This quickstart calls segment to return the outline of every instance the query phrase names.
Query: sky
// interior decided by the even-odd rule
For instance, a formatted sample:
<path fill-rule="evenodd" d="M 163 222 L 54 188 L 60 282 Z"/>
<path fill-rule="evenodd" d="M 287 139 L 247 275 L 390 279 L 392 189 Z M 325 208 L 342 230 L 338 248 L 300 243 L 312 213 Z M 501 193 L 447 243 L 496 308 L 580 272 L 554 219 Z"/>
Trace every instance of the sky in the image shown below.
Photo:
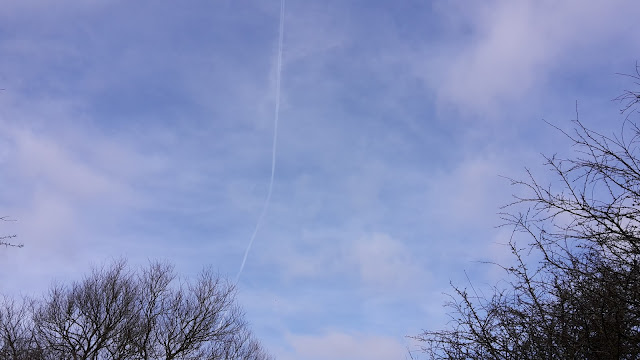
<path fill-rule="evenodd" d="M 280 1 L 58 0 L 3 0 L 0 9 L 0 112 L 0 214 L 16 221 L 0 223 L 0 234 L 17 234 L 23 249 L 0 248 L 0 290 L 14 296 L 44 293 L 53 281 L 76 281 L 93 266 L 124 257 L 135 267 L 154 259 L 169 260 L 183 276 L 190 277 L 207 265 L 234 280 L 267 196 L 272 165 L 277 79 L 281 82 L 273 188 L 269 204 L 237 285 L 239 301 L 255 334 L 277 359 L 406 359 L 415 345 L 407 336 L 446 326 L 447 311 L 443 306 L 452 284 L 487 287 L 499 281 L 503 273 L 482 261 L 509 262 L 505 243 L 511 235 L 498 214 L 520 189 L 512 187 L 506 177 L 524 179 L 526 166 L 543 182 L 548 178 L 541 154 L 573 154 L 565 137 L 544 121 L 569 130 L 577 111 L 584 124 L 608 134 L 618 130 L 623 118 L 613 98 L 634 84 L 620 73 L 633 73 L 640 51 L 637 23 L 640 7 L 637 1 L 551 1 L 285 0 L 281 74 L 277 71 Z"/>

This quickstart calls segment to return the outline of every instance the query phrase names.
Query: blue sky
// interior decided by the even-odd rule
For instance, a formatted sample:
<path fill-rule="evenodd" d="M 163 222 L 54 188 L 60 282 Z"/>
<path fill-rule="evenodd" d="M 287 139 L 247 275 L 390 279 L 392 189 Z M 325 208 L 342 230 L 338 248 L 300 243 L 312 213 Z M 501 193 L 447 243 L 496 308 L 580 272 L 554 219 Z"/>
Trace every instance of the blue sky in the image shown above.
<path fill-rule="evenodd" d="M 238 285 L 239 299 L 256 334 L 278 359 L 404 359 L 409 342 L 404 336 L 443 326 L 447 316 L 442 306 L 451 281 L 463 285 L 467 274 L 479 284 L 493 284 L 501 277 L 500 271 L 476 261 L 509 259 L 503 244 L 511 233 L 499 225 L 499 209 L 517 190 L 500 176 L 523 177 L 527 165 L 544 181 L 541 153 L 570 153 L 565 140 L 541 119 L 569 129 L 578 100 L 581 121 L 609 133 L 620 126 L 619 105 L 610 101 L 632 83 L 615 73 L 632 73 L 640 48 L 636 25 L 640 6 L 636 1 L 312 1 L 286 0 L 276 170 L 271 201 Z M 0 283 L 4 292 L 16 295 L 43 292 L 53 280 L 77 279 L 94 264 L 125 256 L 134 266 L 157 258 L 171 260 L 186 277 L 209 265 L 234 278 L 267 194 L 271 164 L 280 1 L 176 1 L 59 0 L 6 1 L 0 8 L 0 101 L 0 212 L 19 221 L 2 224 L 2 233 L 17 233 L 25 248 L 0 250 Z"/>

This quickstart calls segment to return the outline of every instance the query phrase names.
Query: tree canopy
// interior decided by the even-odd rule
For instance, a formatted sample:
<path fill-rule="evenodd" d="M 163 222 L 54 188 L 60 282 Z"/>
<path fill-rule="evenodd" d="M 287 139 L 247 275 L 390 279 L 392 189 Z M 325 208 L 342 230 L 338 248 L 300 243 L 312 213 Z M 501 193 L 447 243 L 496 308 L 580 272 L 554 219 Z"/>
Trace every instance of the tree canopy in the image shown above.
<path fill-rule="evenodd" d="M 617 133 L 610 135 L 589 129 L 577 118 L 572 132 L 562 131 L 575 150 L 575 156 L 565 158 L 555 155 L 544 157 L 554 180 L 549 184 L 540 183 L 529 169 L 525 180 L 510 180 L 524 193 L 503 209 L 502 217 L 514 230 L 509 246 L 514 258 L 513 265 L 499 264 L 506 272 L 506 285 L 495 286 L 491 295 L 486 297 L 471 284 L 467 288 L 455 287 L 449 303 L 451 321 L 445 330 L 427 330 L 414 338 L 420 341 L 423 353 L 433 359 L 640 359 L 640 129 L 636 121 L 640 92 L 627 91 L 616 99 L 622 102 L 623 124 Z M 640 72 L 631 77 L 639 81 Z"/>
<path fill-rule="evenodd" d="M 203 270 L 195 281 L 178 279 L 171 265 L 156 262 L 137 272 L 130 269 L 124 261 L 116 261 L 109 266 L 97 268 L 81 280 L 68 285 L 55 285 L 41 298 L 27 298 L 20 301 L 6 297 L 0 303 L 0 358 L 5 359 L 222 359 L 265 360 L 271 359 L 252 334 L 241 310 L 236 303 L 234 286 L 210 270 Z"/>

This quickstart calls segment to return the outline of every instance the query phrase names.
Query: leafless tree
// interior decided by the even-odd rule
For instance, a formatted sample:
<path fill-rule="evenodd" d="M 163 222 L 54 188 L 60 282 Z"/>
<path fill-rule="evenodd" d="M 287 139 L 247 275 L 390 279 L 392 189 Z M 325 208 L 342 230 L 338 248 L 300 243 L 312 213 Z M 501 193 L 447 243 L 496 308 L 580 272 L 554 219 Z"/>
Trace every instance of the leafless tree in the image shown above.
<path fill-rule="evenodd" d="M 117 358 L 128 355 L 126 351 L 129 347 L 127 341 L 122 341 L 122 337 L 128 337 L 137 324 L 137 311 L 136 307 L 137 289 L 132 276 L 128 271 L 124 261 L 120 261 L 107 268 L 96 269 L 81 282 L 74 283 L 69 287 L 58 285 L 53 287 L 37 308 L 34 314 L 35 336 L 41 348 L 46 349 L 53 358 L 93 359 L 104 358 L 107 353 L 117 354 Z"/>
<path fill-rule="evenodd" d="M 32 303 L 27 299 L 17 302 L 13 299 L 6 297 L 2 297 L 0 308 L 0 358 L 5 359 L 13 359 L 17 360 L 38 358 L 39 354 L 35 345 L 31 316 L 31 307 Z"/>
<path fill-rule="evenodd" d="M 140 300 L 142 316 L 138 327 L 144 331 L 137 337 L 136 345 L 140 358 L 147 359 L 153 358 L 174 359 L 203 359 L 214 349 L 233 340 L 235 335 L 247 330 L 241 310 L 235 304 L 235 287 L 209 270 L 203 271 L 195 283 L 183 281 L 174 288 L 168 287 L 175 276 L 170 266 L 162 264 L 154 264 L 140 277 L 141 291 Z"/>
<path fill-rule="evenodd" d="M 116 261 L 109 266 L 96 269 L 82 280 L 68 286 L 54 285 L 46 295 L 36 300 L 27 299 L 19 304 L 10 299 L 5 299 L 0 310 L 0 357 L 10 359 L 227 359 L 267 360 L 271 358 L 251 335 L 241 309 L 236 305 L 234 286 L 210 270 L 204 270 L 195 281 L 181 280 L 177 278 L 170 264 L 152 263 L 137 273 L 130 270 L 124 261 Z"/>
<path fill-rule="evenodd" d="M 422 351 L 431 359 L 640 359 L 640 222 L 640 130 L 631 117 L 639 98 L 637 92 L 628 91 L 620 98 L 628 115 L 619 134 L 608 136 L 589 129 L 576 119 L 573 133 L 563 132 L 577 151 L 577 155 L 569 158 L 554 156 L 544 157 L 556 181 L 549 185 L 541 185 L 529 170 L 527 180 L 512 180 L 512 184 L 523 187 L 525 195 L 517 197 L 513 203 L 506 206 L 503 215 L 507 225 L 513 226 L 514 234 L 509 245 L 515 261 L 512 265 L 500 265 L 506 272 L 506 284 L 494 287 L 491 296 L 485 296 L 470 283 L 468 288 L 455 287 L 449 303 L 451 322 L 446 330 L 427 330 L 415 338 L 423 342 Z M 522 246 L 521 235 L 529 240 Z"/>
<path fill-rule="evenodd" d="M 213 360 L 224 359 L 253 360 L 270 359 L 267 353 L 262 348 L 260 344 L 252 335 L 246 328 L 234 333 L 223 341 L 216 342 L 203 359 Z"/>

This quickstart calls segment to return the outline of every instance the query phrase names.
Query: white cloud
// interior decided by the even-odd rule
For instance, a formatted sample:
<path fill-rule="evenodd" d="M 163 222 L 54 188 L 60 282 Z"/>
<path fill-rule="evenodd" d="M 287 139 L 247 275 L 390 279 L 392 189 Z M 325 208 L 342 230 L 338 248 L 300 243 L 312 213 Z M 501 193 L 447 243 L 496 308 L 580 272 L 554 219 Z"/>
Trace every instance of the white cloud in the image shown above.
<path fill-rule="evenodd" d="M 349 32 L 347 28 L 351 22 L 341 9 L 326 3 L 301 3 L 291 2 L 286 4 L 285 13 L 285 36 L 283 44 L 285 67 L 293 63 L 311 58 L 316 61 L 328 52 L 345 44 L 349 39 Z"/>
<path fill-rule="evenodd" d="M 464 226 L 468 227 L 495 224 L 496 216 L 500 205 L 504 205 L 506 196 L 504 186 L 508 182 L 498 177 L 510 170 L 504 159 L 498 156 L 485 154 L 481 156 L 473 155 L 462 161 L 450 171 L 444 172 L 433 178 L 428 187 L 429 201 L 438 205 L 430 207 L 429 218 L 435 219 L 451 228 Z"/>
<path fill-rule="evenodd" d="M 15 162 L 22 172 L 22 176 L 32 180 L 36 183 L 45 183 L 52 188 L 51 190 L 58 193 L 62 193 L 66 196 L 75 198 L 80 197 L 100 195 L 111 192 L 115 192 L 117 185 L 107 178 L 76 159 L 70 152 L 51 139 L 39 136 L 28 130 L 13 132 L 12 137 L 15 143 L 15 151 L 17 156 Z"/>
<path fill-rule="evenodd" d="M 415 283 L 415 278 L 423 282 L 429 282 L 431 277 L 420 264 L 415 252 L 402 240 L 381 232 L 373 232 L 367 233 L 351 231 L 316 231 L 305 230 L 301 236 L 292 238 L 288 235 L 271 235 L 263 241 L 272 243 L 267 246 L 260 245 L 264 251 L 258 261 L 276 265 L 287 280 L 311 279 L 316 280 L 332 278 L 338 276 L 352 284 L 354 290 L 382 294 L 409 290 Z"/>
<path fill-rule="evenodd" d="M 350 260 L 355 263 L 362 282 L 366 286 L 385 291 L 396 290 L 406 287 L 415 282 L 415 279 L 426 280 L 422 269 L 418 264 L 412 253 L 404 243 L 385 234 L 379 233 L 374 233 L 362 237 L 353 243 L 349 256 Z"/>
<path fill-rule="evenodd" d="M 418 65 L 419 72 L 426 76 L 435 88 L 441 104 L 451 105 L 459 109 L 492 113 L 507 101 L 519 99 L 546 83 L 552 74 L 562 68 L 579 66 L 603 60 L 599 56 L 603 48 L 613 43 L 633 48 L 639 45 L 630 24 L 634 24 L 639 4 L 635 2 L 621 0 L 617 1 L 507 1 L 500 0 L 491 2 L 464 2 L 463 6 L 456 3 L 440 10 L 451 18 L 451 13 L 457 14 L 456 20 L 466 25 L 453 31 L 469 31 L 456 43 L 444 45 L 437 55 L 428 54 L 427 65 Z"/>
<path fill-rule="evenodd" d="M 19 235 L 16 241 L 25 245 L 22 249 L 1 252 L 2 274 L 0 278 L 7 292 L 41 290 L 45 289 L 53 278 L 68 278 L 87 268 L 90 262 L 100 260 L 106 254 L 95 248 L 96 242 L 114 230 L 114 224 L 120 222 L 132 208 L 141 205 L 144 196 L 133 189 L 133 181 L 154 167 L 141 160 L 145 158 L 116 139 L 108 139 L 80 126 L 70 127 L 63 125 L 67 119 L 78 119 L 78 114 L 71 110 L 54 102 L 43 106 L 35 100 L 32 109 L 55 108 L 55 117 L 60 117 L 60 128 L 27 120 L 27 109 L 10 108 L 5 110 L 12 114 L 12 121 L 1 121 L 4 132 L 0 137 L 0 161 L 4 174 L 2 178 L 5 189 L 0 195 L 5 205 L 4 210 L 17 220 L 12 226 L 12 231 Z M 112 239 L 113 249 L 117 251 L 117 239 Z"/>
<path fill-rule="evenodd" d="M 295 356 L 287 354 L 280 355 L 280 359 L 292 359 L 323 360 L 327 359 L 340 360 L 375 360 L 402 359 L 407 353 L 406 345 L 403 344 L 395 338 L 390 337 L 362 334 L 349 334 L 338 332 L 329 332 L 321 335 L 291 335 L 287 336 L 289 344 L 295 351 Z"/>

